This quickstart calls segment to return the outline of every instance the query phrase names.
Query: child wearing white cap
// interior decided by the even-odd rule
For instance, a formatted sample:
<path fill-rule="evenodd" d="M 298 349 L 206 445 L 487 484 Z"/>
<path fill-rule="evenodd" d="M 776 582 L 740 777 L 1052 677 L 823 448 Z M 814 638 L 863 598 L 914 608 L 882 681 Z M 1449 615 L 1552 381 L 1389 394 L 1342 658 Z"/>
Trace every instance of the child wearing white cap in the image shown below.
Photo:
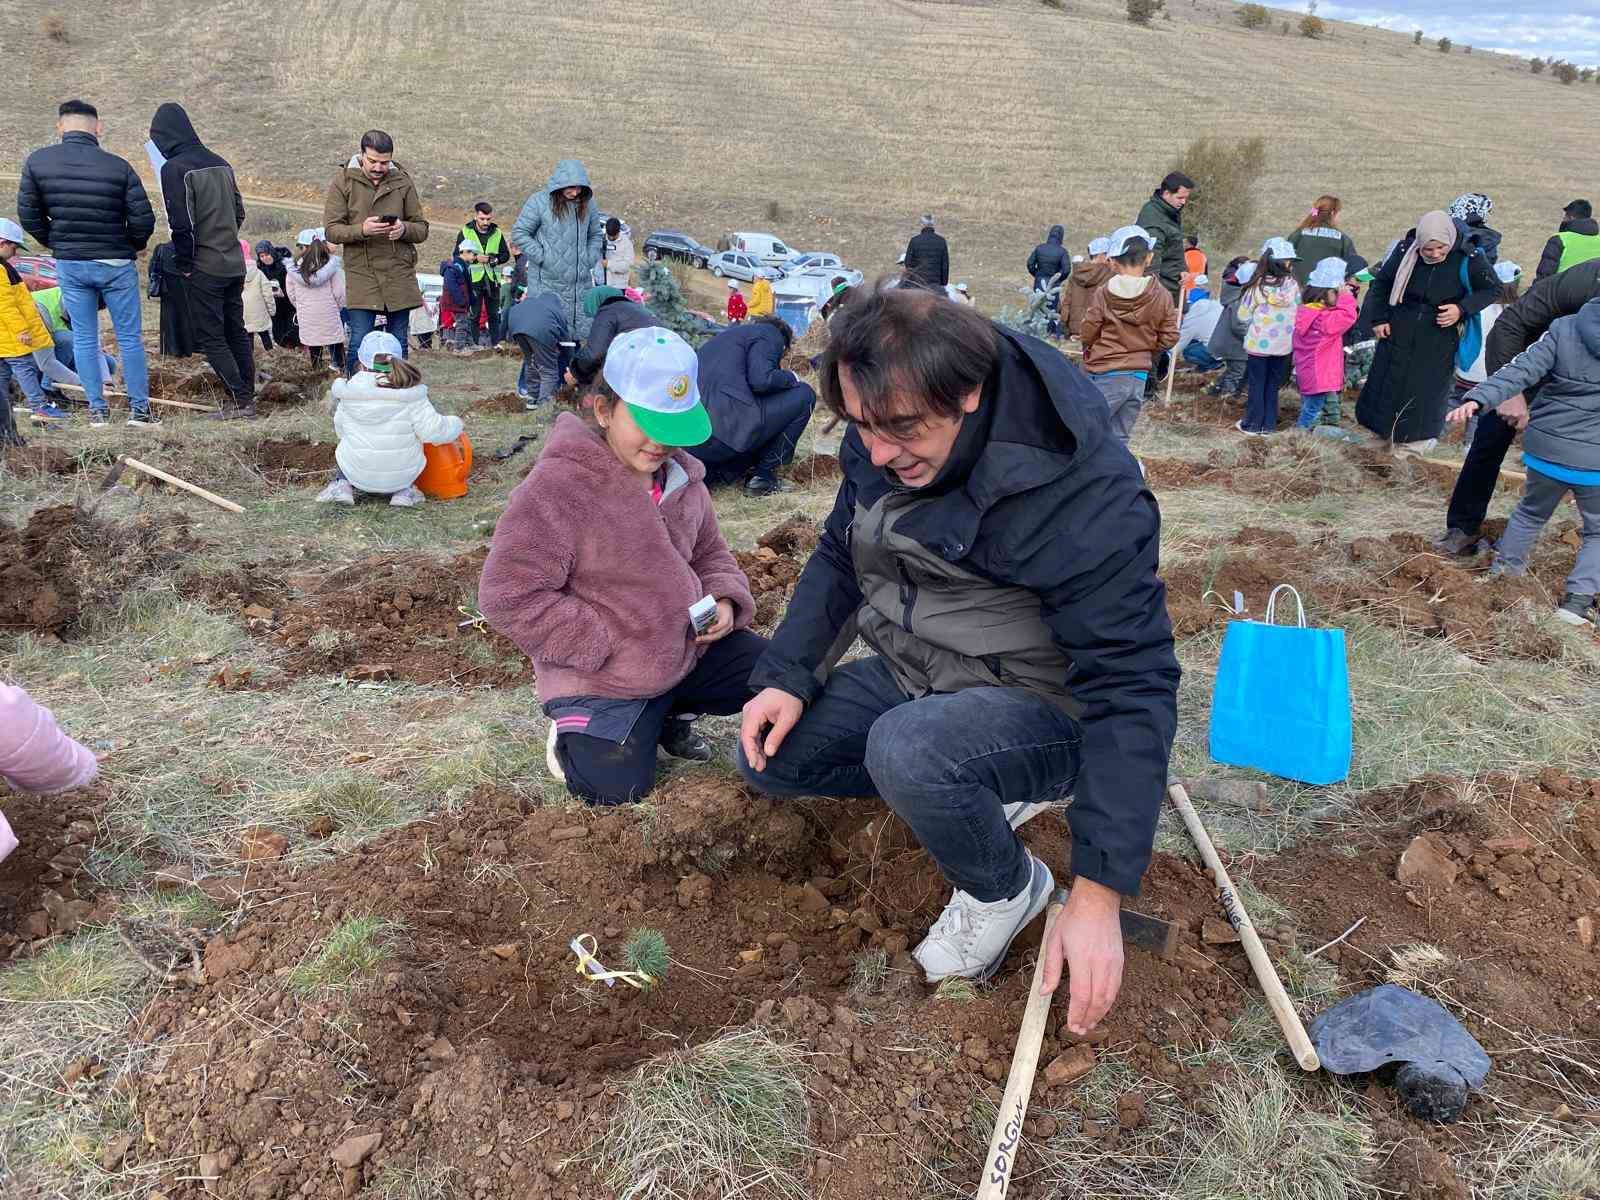
<path fill-rule="evenodd" d="M 53 349 L 53 340 L 20 274 L 10 261 L 25 242 L 25 233 L 16 222 L 0 218 L 0 311 L 0 409 L 0 446 L 23 444 L 16 431 L 10 404 L 10 382 L 14 377 L 21 389 L 36 422 L 43 424 L 63 418 L 65 414 L 48 403 L 43 391 L 43 376 L 33 357 L 35 351 Z"/>
<path fill-rule="evenodd" d="M 1343 258 L 1331 257 L 1322 259 L 1309 274 L 1301 305 L 1294 317 L 1293 356 L 1297 386 L 1301 394 L 1301 409 L 1294 428 L 1309 433 L 1318 423 L 1329 401 L 1337 397 L 1344 384 L 1344 362 L 1343 336 L 1356 322 L 1359 315 L 1353 291 L 1345 286 L 1348 265 Z"/>
<path fill-rule="evenodd" d="M 1157 355 L 1177 344 L 1179 329 L 1176 308 L 1169 294 L 1154 277 L 1145 273 L 1153 255 L 1153 236 L 1139 226 L 1126 226 L 1111 234 L 1108 256 L 1115 273 L 1090 299 L 1078 332 L 1084 348 L 1083 366 L 1107 403 L 1113 432 L 1125 444 L 1129 441 L 1140 410 L 1146 386 Z"/>
<path fill-rule="evenodd" d="M 1244 341 L 1247 358 L 1246 376 L 1247 398 L 1245 417 L 1234 427 L 1250 437 L 1276 433 L 1278 418 L 1278 393 L 1286 379 L 1293 347 L 1295 318 L 1300 298 L 1300 288 L 1292 273 L 1292 264 L 1298 254 L 1286 239 L 1274 236 L 1264 244 L 1254 274 L 1240 297 L 1239 319 L 1247 325 Z"/>
<path fill-rule="evenodd" d="M 348 379 L 335 380 L 330 391 L 335 402 L 334 427 L 339 439 L 335 457 L 339 467 L 334 480 L 317 497 L 318 502 L 354 505 L 356 491 L 388 497 L 391 506 L 414 507 L 424 502 L 422 492 L 413 485 L 427 463 L 422 444 L 444 445 L 458 440 L 464 428 L 459 416 L 440 414 L 431 404 L 419 370 L 403 358 L 399 341 L 386 331 L 374 331 L 364 336 L 357 353 L 362 370 Z"/>
<path fill-rule="evenodd" d="M 729 280 L 727 284 L 729 292 L 726 304 L 726 315 L 730 323 L 737 324 L 743 321 L 748 316 L 748 306 L 744 297 L 738 288 L 737 281 Z"/>
<path fill-rule="evenodd" d="M 710 761 L 714 753 L 692 728 L 692 714 L 736 714 L 753 694 L 748 681 L 767 640 L 747 630 L 756 612 L 748 582 L 720 533 L 700 462 L 683 450 L 711 437 L 711 422 L 698 394 L 698 357 L 676 332 L 651 327 L 623 332 L 612 341 L 589 401 L 589 422 L 569 412 L 556 417 L 540 460 L 513 493 L 495 531 L 478 589 L 479 606 L 493 628 L 515 642 L 535 665 L 540 699 L 552 723 L 546 745 L 546 765 L 571 793 L 594 805 L 637 802 L 653 788 L 658 749 L 675 758 Z"/>

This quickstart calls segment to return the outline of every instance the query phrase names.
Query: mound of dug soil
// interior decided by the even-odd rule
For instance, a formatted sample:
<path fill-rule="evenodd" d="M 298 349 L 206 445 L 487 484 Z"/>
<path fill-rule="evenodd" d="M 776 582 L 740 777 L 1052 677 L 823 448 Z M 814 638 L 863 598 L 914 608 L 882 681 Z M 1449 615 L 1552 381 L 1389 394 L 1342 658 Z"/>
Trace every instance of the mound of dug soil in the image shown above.
<path fill-rule="evenodd" d="M 462 611 L 480 576 L 486 549 L 444 560 L 421 554 L 377 554 L 326 575 L 278 575 L 271 564 L 251 564 L 219 575 L 186 579 L 182 591 L 218 608 L 241 613 L 253 633 L 272 639 L 288 649 L 284 667 L 293 674 L 349 674 L 354 678 L 377 680 L 400 678 L 422 683 L 515 684 L 531 679 L 531 666 L 514 644 L 485 627 L 473 626 L 471 614 Z"/>
<path fill-rule="evenodd" d="M 927 1194 L 926 1162 L 978 1165 L 968 1121 L 975 1096 L 998 1097 L 1027 989 L 1039 922 L 1025 931 L 997 983 L 967 1002 L 935 999 L 907 951 L 948 899 L 935 868 L 877 803 L 775 808 L 713 772 L 679 774 L 643 808 L 522 813 L 513 797 L 477 796 L 466 816 L 400 829 L 348 856 L 296 873 L 274 866 L 252 876 L 256 905 L 235 929 L 211 939 L 200 993 L 162 996 L 142 1016 L 142 1032 L 172 1048 L 159 1073 L 136 1079 L 133 1090 L 153 1144 L 135 1152 L 184 1176 L 200 1154 L 219 1173 L 213 1191 L 223 1197 L 348 1196 L 385 1170 L 421 1160 L 455 1168 L 464 1194 L 500 1200 L 597 1194 L 579 1153 L 608 1123 L 624 1072 L 644 1060 L 753 1022 L 811 1050 L 811 1134 L 824 1151 L 815 1167 L 819 1193 L 848 1199 Z M 1186 924 L 1182 963 L 1129 951 L 1122 1000 L 1094 1041 L 1105 1052 L 1129 1053 L 1135 1075 L 1184 1090 L 1196 1082 L 1158 1046 L 1208 1044 L 1242 1004 L 1243 959 L 1236 949 L 1202 950 L 1195 931 L 1214 908 L 1207 878 L 1185 862 L 1157 856 L 1139 906 Z M 283 979 L 343 921 L 361 915 L 398 922 L 392 958 L 349 995 L 298 996 Z M 657 989 L 607 988 L 578 978 L 569 940 L 589 932 L 605 966 L 622 966 L 622 943 L 639 926 L 663 932 L 673 965 Z M 1052 863 L 1064 856 L 1064 830 L 1049 817 L 1027 827 L 1028 842 Z M 1058 1003 L 1045 1039 L 1045 1064 L 1070 1047 Z M 851 989 L 862 950 L 881 951 L 886 969 Z"/>
<path fill-rule="evenodd" d="M 92 880 L 82 870 L 93 847 L 105 801 L 103 784 L 50 798 L 2 792 L 5 816 L 19 839 L 19 847 L 0 864 L 0 961 L 30 952 L 53 937 L 74 931 L 92 913 Z"/>
<path fill-rule="evenodd" d="M 1302 544 L 1286 533 L 1248 526 L 1233 537 L 1219 561 L 1181 563 L 1165 571 L 1169 613 L 1177 636 L 1187 636 L 1229 620 L 1235 592 L 1242 593 L 1251 619 L 1261 619 L 1269 592 L 1279 583 L 1293 584 L 1307 599 L 1333 611 L 1358 611 L 1375 621 L 1427 636 L 1449 638 L 1462 652 L 1481 659 L 1500 653 L 1542 662 L 1560 658 L 1563 644 L 1544 623 L 1571 565 L 1576 528 L 1569 523 L 1544 540 L 1533 561 L 1533 574 L 1526 578 L 1485 577 L 1488 555 L 1476 560 L 1451 559 L 1435 553 L 1420 534 L 1396 533 L 1386 538 L 1362 537 L 1346 543 L 1327 533 Z"/>
<path fill-rule="evenodd" d="M 276 348 L 268 352 L 257 352 L 255 359 L 257 370 L 271 376 L 270 381 L 256 389 L 257 407 L 298 406 L 321 395 L 334 377 L 326 367 L 313 367 L 304 351 Z M 176 359 L 152 357 L 149 366 L 149 385 L 153 397 L 219 406 L 228 401 L 228 394 L 220 379 L 202 358 Z"/>
<path fill-rule="evenodd" d="M 473 402 L 466 410 L 471 413 L 482 414 L 514 415 L 524 412 L 523 403 L 514 389 L 495 393 Z"/>
<path fill-rule="evenodd" d="M 819 540 L 821 530 L 815 522 L 801 514 L 797 514 L 758 538 L 756 550 L 736 552 L 736 559 L 748 578 L 757 605 L 755 624 L 759 629 L 770 629 L 781 618 L 807 559 Z"/>
<path fill-rule="evenodd" d="M 10 446 L 5 448 L 3 458 L 4 468 L 20 475 L 74 475 L 80 466 L 76 457 L 63 448 L 46 444 L 34 439 L 25 447 Z"/>
<path fill-rule="evenodd" d="M 85 613 L 117 602 L 141 577 L 175 563 L 193 543 L 186 519 L 167 515 L 158 520 L 143 516 L 119 523 L 90 517 L 70 504 L 37 509 L 20 530 L 0 522 L 0 629 L 68 635 L 75 631 Z"/>
<path fill-rule="evenodd" d="M 787 472 L 790 479 L 799 486 L 830 483 L 842 478 L 842 470 L 838 459 L 835 455 L 825 454 L 815 454 L 794 460 Z"/>
<path fill-rule="evenodd" d="M 337 443 L 284 440 L 263 440 L 254 447 L 254 456 L 258 467 L 269 482 L 287 484 L 301 484 L 310 481 L 325 482 L 336 466 L 335 455 Z"/>

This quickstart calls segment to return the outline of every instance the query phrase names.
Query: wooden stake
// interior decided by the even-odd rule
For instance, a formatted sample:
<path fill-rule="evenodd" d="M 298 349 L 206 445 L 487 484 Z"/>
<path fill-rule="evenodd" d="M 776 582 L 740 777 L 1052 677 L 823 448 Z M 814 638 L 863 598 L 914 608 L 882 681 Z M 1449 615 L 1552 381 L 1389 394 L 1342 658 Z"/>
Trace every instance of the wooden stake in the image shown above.
<path fill-rule="evenodd" d="M 1169 795 L 1197 846 L 1206 865 L 1211 869 L 1224 912 L 1233 928 L 1237 931 L 1272 1014 L 1302 1069 L 1309 1072 L 1321 1069 L 1320 1059 L 1228 875 L 1212 842 L 1181 784 L 1171 784 Z"/>
<path fill-rule="evenodd" d="M 998 1109 L 976 1196 L 978 1200 L 1004 1200 L 1012 1180 L 1016 1156 L 1022 1137 L 1022 1129 L 1041 1051 L 1048 1013 L 1053 995 L 1041 995 L 1040 987 L 1045 959 L 1044 945 L 1048 944 L 1050 933 L 1066 901 L 1066 892 L 1057 889 L 1046 911 L 1045 932 L 1036 963 L 1004 1093 Z"/>
<path fill-rule="evenodd" d="M 190 492 L 232 513 L 241 514 L 245 511 L 242 506 L 187 481 L 130 457 L 123 456 L 121 461 L 128 466 L 145 474 Z"/>
<path fill-rule="evenodd" d="M 1444 460 L 1419 455 L 1418 457 L 1421 461 L 1437 466 L 1447 468 L 1458 475 L 1464 463 L 1459 463 L 1449 460 Z M 1499 471 L 1500 476 L 1518 483 L 1525 483 L 1526 479 L 1525 473 L 1502 467 Z"/>
<path fill-rule="evenodd" d="M 1179 358 L 1175 345 L 1169 352 L 1171 356 L 1169 374 L 1163 404 L 1164 408 L 1170 405 L 1172 398 Z M 1178 324 L 1181 332 L 1181 323 L 1185 312 L 1187 292 L 1180 284 L 1180 293 L 1177 312 Z"/>
<path fill-rule="evenodd" d="M 203 412 L 215 412 L 219 410 L 215 407 L 187 402 L 150 397 L 148 401 L 152 404 Z M 58 388 L 77 392 L 87 395 L 86 390 L 79 385 L 59 383 L 52 385 Z M 109 389 L 103 391 L 103 396 L 131 399 L 126 392 Z"/>

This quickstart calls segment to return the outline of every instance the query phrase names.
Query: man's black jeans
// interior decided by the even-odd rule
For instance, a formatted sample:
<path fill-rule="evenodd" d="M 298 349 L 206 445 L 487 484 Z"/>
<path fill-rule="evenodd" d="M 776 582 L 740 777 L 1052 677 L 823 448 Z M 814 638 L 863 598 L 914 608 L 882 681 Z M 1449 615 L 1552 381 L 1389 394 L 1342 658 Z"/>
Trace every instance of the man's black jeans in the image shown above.
<path fill-rule="evenodd" d="M 255 375 L 252 338 L 244 326 L 242 297 L 243 278 L 218 277 L 195 270 L 185 281 L 196 343 L 223 383 L 236 405 L 247 406 L 253 402 Z"/>
<path fill-rule="evenodd" d="M 881 797 L 908 825 L 952 885 L 985 902 L 1016 897 L 1031 877 L 1027 854 L 1007 821 L 1002 804 L 1062 801 L 1071 795 L 1079 771 L 1081 731 L 1063 710 L 1034 693 L 1018 688 L 975 688 L 910 700 L 880 657 L 849 662 L 838 668 L 762 772 L 753 771 L 740 750 L 739 769 L 757 790 L 779 796 Z"/>
<path fill-rule="evenodd" d="M 1499 472 L 1516 436 L 1516 428 L 1493 411 L 1482 411 L 1474 435 L 1450 498 L 1447 515 L 1447 527 L 1474 536 L 1479 532 L 1498 482 Z"/>

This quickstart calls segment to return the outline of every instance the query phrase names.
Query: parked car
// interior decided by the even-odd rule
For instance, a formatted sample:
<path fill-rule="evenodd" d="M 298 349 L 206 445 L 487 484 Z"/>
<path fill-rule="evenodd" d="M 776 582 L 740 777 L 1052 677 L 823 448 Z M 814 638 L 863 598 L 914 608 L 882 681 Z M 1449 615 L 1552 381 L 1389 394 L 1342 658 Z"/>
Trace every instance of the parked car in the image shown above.
<path fill-rule="evenodd" d="M 805 252 L 793 256 L 785 263 L 783 268 L 785 275 L 811 269 L 831 269 L 838 271 L 843 270 L 843 263 L 838 255 L 824 252 Z"/>
<path fill-rule="evenodd" d="M 780 273 L 772 268 L 762 264 L 752 255 L 736 249 L 713 254 L 710 267 L 712 274 L 718 277 L 728 277 L 753 283 L 756 278 L 772 280 L 780 278 Z"/>
<path fill-rule="evenodd" d="M 687 262 L 700 269 L 706 269 L 716 252 L 683 233 L 663 230 L 650 233 L 643 243 L 643 254 L 649 261 L 658 261 L 664 258 Z"/>
<path fill-rule="evenodd" d="M 16 270 L 29 291 L 47 290 L 59 286 L 55 260 L 53 256 L 35 255 L 17 255 L 11 260 L 11 264 Z"/>
<path fill-rule="evenodd" d="M 863 272 L 841 267 L 805 270 L 791 273 L 774 285 L 774 300 L 782 305 L 786 300 L 809 301 L 818 306 L 826 302 L 832 293 L 833 280 L 842 277 L 850 287 L 860 286 L 864 279 Z"/>
<path fill-rule="evenodd" d="M 796 254 L 773 234 L 755 232 L 735 232 L 729 237 L 730 249 L 752 255 L 764 266 L 780 270 Z"/>

